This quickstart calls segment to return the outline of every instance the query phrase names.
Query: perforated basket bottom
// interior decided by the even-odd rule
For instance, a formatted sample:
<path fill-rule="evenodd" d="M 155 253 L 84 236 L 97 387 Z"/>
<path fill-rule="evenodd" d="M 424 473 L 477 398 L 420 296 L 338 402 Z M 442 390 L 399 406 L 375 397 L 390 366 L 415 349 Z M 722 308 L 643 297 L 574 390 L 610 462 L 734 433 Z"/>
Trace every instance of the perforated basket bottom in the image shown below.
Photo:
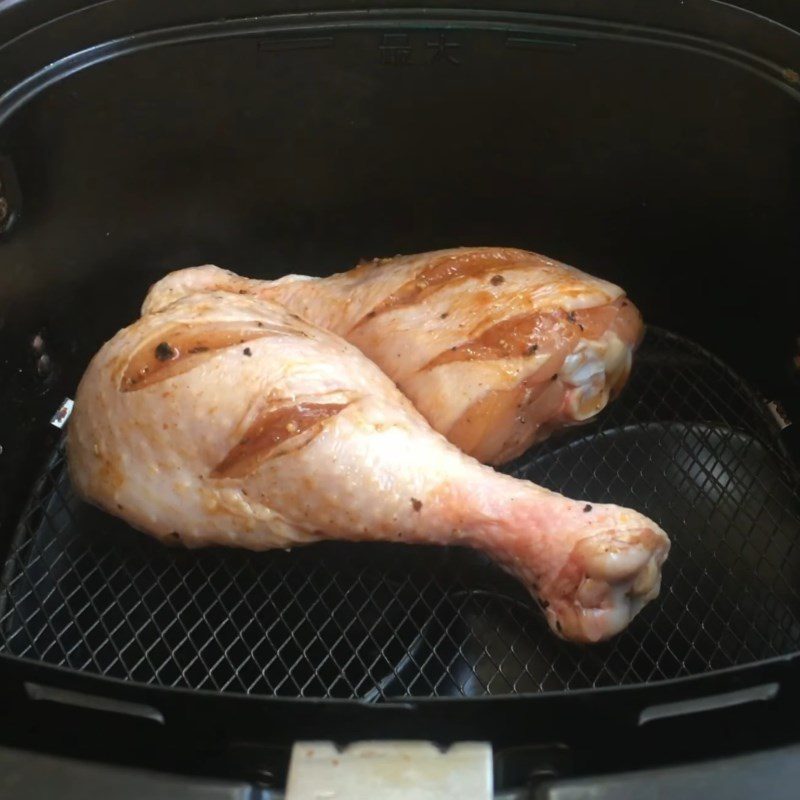
<path fill-rule="evenodd" d="M 219 549 L 192 552 L 164 547 L 74 498 L 61 451 L 56 451 L 35 486 L 4 569 L 0 591 L 0 651 L 18 656 L 143 683 L 265 695 L 382 699 L 418 696 L 513 694 L 657 681 L 750 662 L 800 649 L 800 551 L 800 481 L 776 441 L 777 431 L 755 395 L 724 365 L 696 345 L 663 331 L 650 330 L 623 396 L 595 422 L 535 448 L 508 468 L 511 472 L 572 496 L 629 505 L 656 519 L 670 534 L 674 546 L 664 572 L 662 593 L 619 638 L 597 646 L 578 646 L 559 641 L 548 631 L 535 604 L 519 585 L 480 556 L 464 549 L 333 543 L 264 554 Z"/>

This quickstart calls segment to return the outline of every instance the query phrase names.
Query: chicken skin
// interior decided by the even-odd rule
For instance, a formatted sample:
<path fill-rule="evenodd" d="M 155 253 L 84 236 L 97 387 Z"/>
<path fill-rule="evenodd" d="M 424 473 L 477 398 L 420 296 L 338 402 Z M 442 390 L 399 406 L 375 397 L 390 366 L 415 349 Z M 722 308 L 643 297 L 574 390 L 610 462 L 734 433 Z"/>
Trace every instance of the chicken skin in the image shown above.
<path fill-rule="evenodd" d="M 374 363 L 342 338 L 306 322 L 278 304 L 228 292 L 209 292 L 185 296 L 156 313 L 147 314 L 109 340 L 92 360 L 79 386 L 68 434 L 67 453 L 71 478 L 80 496 L 160 540 L 191 546 L 224 545 L 259 550 L 296 546 L 329 539 L 468 546 L 483 551 L 526 585 L 539 601 L 553 631 L 575 641 L 600 641 L 620 631 L 657 592 L 670 541 L 656 523 L 631 509 L 571 500 L 531 483 L 500 474 L 461 452 L 435 431 Z"/>
<path fill-rule="evenodd" d="M 592 419 L 625 384 L 643 328 L 640 314 L 619 287 L 534 253 L 510 248 L 462 248 L 367 262 L 347 272 L 320 279 L 294 275 L 270 282 L 248 279 L 209 265 L 171 273 L 152 287 L 143 307 L 143 314 L 162 308 L 183 294 L 200 290 L 222 290 L 276 300 L 305 319 L 346 338 L 383 369 L 434 428 L 467 453 L 488 464 L 503 464 L 560 428 Z"/>

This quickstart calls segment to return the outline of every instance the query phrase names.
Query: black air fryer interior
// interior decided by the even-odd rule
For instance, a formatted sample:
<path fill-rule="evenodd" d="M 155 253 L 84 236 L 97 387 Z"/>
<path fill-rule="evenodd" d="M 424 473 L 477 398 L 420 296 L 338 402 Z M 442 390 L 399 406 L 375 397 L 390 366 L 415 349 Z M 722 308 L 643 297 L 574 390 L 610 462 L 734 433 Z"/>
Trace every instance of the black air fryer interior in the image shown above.
<path fill-rule="evenodd" d="M 663 682 L 795 653 L 800 647 L 798 452 L 767 410 L 764 397 L 797 402 L 790 366 L 798 323 L 800 224 L 800 85 L 795 34 L 747 14 L 696 2 L 673 25 L 632 26 L 574 16 L 473 11 L 383 11 L 290 16 L 210 15 L 183 26 L 145 9 L 128 24 L 100 5 L 0 46 L 0 177 L 19 216 L 0 242 L 0 526 L 0 539 L 8 556 L 0 587 L 0 651 L 5 664 L 38 669 L 51 681 L 75 671 L 155 685 L 267 696 L 376 700 L 543 693 Z M 328 543 L 288 553 L 186 552 L 165 549 L 73 499 L 64 470 L 60 438 L 47 422 L 101 343 L 134 318 L 147 286 L 170 269 L 211 262 L 263 279 L 295 271 L 323 275 L 352 266 L 359 258 L 456 245 L 501 244 L 538 250 L 623 285 L 652 325 L 624 396 L 597 421 L 525 454 L 511 471 L 577 497 L 631 505 L 657 519 L 674 538 L 661 595 L 617 640 L 591 649 L 565 644 L 549 635 L 530 599 L 512 581 L 469 552 Z"/>

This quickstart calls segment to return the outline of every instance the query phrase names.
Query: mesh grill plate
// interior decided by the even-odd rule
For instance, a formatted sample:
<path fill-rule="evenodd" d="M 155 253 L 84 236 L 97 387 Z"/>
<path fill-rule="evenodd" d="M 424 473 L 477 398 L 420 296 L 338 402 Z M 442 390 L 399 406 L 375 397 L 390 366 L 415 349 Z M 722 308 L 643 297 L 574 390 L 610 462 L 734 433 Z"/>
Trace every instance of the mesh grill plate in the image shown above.
<path fill-rule="evenodd" d="M 559 641 L 548 631 L 536 606 L 519 585 L 482 557 L 468 550 L 372 544 L 323 543 L 289 553 L 168 549 L 75 499 L 68 481 L 62 450 L 56 450 L 37 482 L 21 521 L 0 582 L 0 652 L 81 670 L 151 684 L 275 696 L 360 698 L 373 701 L 423 696 L 496 695 L 651 682 L 750 662 L 800 649 L 800 480 L 777 441 L 777 429 L 747 386 L 716 359 L 692 343 L 652 328 L 638 355 L 630 383 L 620 399 L 589 426 L 577 428 L 534 449 L 508 467 L 512 473 L 575 497 L 633 506 L 664 526 L 674 544 L 664 572 L 662 593 L 623 634 L 605 645 L 579 646 Z"/>

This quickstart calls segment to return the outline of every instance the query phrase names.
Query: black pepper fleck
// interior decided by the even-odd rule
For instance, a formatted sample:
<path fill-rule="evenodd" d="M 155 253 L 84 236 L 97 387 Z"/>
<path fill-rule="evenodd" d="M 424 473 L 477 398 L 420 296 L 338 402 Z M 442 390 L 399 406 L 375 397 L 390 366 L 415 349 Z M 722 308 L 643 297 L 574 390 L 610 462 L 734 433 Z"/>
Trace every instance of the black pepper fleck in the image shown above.
<path fill-rule="evenodd" d="M 583 509 L 583 512 L 586 513 L 592 511 L 592 505 L 590 504 L 586 504 Z"/>
<path fill-rule="evenodd" d="M 558 377 L 557 374 L 555 374 L 551 377 L 551 381 L 555 381 L 557 378 Z"/>
<path fill-rule="evenodd" d="M 490 281 L 491 285 L 497 286 L 505 282 L 505 278 L 501 275 L 497 274 L 492 277 Z"/>
<path fill-rule="evenodd" d="M 411 498 L 411 503 L 414 511 L 419 512 L 421 509 L 423 505 L 422 501 L 419 500 L 415 498 Z"/>
<path fill-rule="evenodd" d="M 155 356 L 160 361 L 165 361 L 173 359 L 178 355 L 177 350 L 166 342 L 160 342 L 155 349 Z"/>
<path fill-rule="evenodd" d="M 530 345 L 525 354 L 529 356 L 534 354 L 538 350 L 538 346 L 537 344 L 533 344 L 531 345 Z"/>
<path fill-rule="evenodd" d="M 244 348 L 243 353 L 244 355 L 249 357 L 252 356 L 252 352 L 250 348 L 249 347 L 245 347 L 247 348 Z"/>
<path fill-rule="evenodd" d="M 575 322 L 576 320 L 575 312 L 574 311 L 570 311 L 567 315 L 568 320 L 571 322 Z"/>
<path fill-rule="evenodd" d="M 449 315 L 449 313 L 448 312 L 444 312 L 440 314 L 440 318 L 443 319 L 447 318 Z"/>

